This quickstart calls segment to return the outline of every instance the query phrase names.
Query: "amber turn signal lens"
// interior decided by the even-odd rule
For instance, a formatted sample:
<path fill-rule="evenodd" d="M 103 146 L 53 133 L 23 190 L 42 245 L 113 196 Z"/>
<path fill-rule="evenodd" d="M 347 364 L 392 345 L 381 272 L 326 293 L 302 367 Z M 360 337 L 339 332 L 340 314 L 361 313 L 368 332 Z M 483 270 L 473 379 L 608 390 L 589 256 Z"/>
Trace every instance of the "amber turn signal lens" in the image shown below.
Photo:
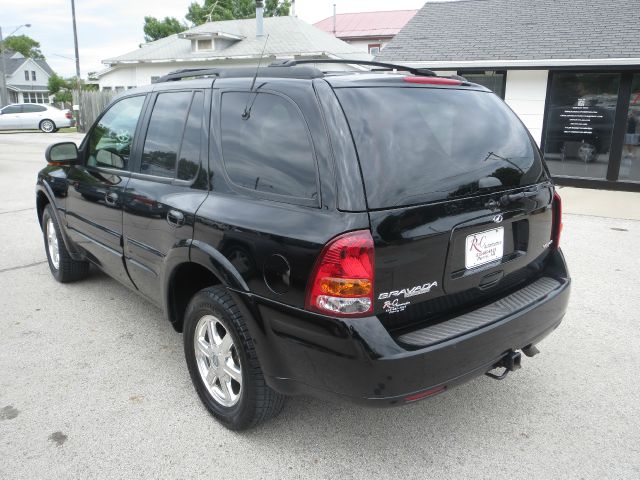
<path fill-rule="evenodd" d="M 328 278 L 323 278 L 320 282 L 320 289 L 323 294 L 328 295 L 342 297 L 356 297 L 369 295 L 372 290 L 371 280 L 365 279 L 350 279 Z"/>

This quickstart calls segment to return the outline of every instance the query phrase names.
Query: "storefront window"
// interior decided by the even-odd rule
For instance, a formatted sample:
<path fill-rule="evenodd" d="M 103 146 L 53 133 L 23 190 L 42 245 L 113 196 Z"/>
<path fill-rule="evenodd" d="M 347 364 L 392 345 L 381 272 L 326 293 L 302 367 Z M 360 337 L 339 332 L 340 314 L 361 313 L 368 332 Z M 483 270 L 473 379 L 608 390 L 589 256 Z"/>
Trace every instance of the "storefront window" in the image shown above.
<path fill-rule="evenodd" d="M 619 177 L 622 180 L 635 181 L 640 181 L 640 74 L 635 74 L 633 77 L 629 102 L 629 108 L 625 131 L 624 144 Z"/>
<path fill-rule="evenodd" d="M 494 92 L 495 94 L 504 99 L 505 95 L 505 80 L 506 72 L 502 71 L 459 71 L 458 74 L 464 77 L 471 82 L 479 84 L 486 87 Z"/>
<path fill-rule="evenodd" d="M 620 80 L 620 74 L 606 73 L 583 73 L 559 72 L 552 75 L 549 100 L 547 111 L 547 130 L 545 142 L 545 158 L 552 175 L 600 179 L 605 179 L 607 174 Z"/>

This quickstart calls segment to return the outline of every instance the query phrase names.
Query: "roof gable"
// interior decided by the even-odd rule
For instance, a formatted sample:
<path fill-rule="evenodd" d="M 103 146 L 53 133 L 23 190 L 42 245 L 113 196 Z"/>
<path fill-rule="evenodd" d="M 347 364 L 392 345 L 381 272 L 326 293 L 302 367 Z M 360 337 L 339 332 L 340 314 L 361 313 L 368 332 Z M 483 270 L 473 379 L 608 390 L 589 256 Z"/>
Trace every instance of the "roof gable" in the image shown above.
<path fill-rule="evenodd" d="M 427 2 L 376 58 L 385 61 L 430 61 L 435 62 L 458 61 L 502 60 L 640 58 L 640 23 L 638 19 L 638 0 L 610 0 L 605 3 L 587 0 L 461 0 L 446 2 Z"/>
<path fill-rule="evenodd" d="M 266 37 L 256 37 L 256 19 L 244 19 L 207 23 L 193 28 L 179 34 L 173 35 L 147 44 L 143 47 L 123 55 L 103 60 L 105 64 L 172 61 L 239 58 L 258 58 L 265 46 Z M 330 54 L 340 56 L 362 56 L 362 51 L 330 35 L 295 17 L 269 17 L 264 19 L 265 32 L 269 35 L 264 55 L 284 56 Z M 190 39 L 185 38 L 207 33 L 214 34 L 222 32 L 227 36 L 239 38 L 224 49 L 192 52 Z"/>

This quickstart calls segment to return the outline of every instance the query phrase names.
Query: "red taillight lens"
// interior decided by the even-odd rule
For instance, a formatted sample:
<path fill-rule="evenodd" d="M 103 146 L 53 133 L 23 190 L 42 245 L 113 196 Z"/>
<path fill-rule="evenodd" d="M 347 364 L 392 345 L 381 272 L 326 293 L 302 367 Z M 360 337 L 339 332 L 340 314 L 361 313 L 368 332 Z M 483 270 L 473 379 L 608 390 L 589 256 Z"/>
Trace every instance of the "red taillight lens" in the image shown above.
<path fill-rule="evenodd" d="M 74 118 L 73 117 L 73 114 L 69 111 L 68 110 L 65 114 L 65 118 L 70 119 Z"/>
<path fill-rule="evenodd" d="M 410 77 L 404 77 L 402 80 L 408 83 L 421 84 L 444 85 L 462 85 L 461 81 L 455 79 L 440 77 L 430 77 L 412 76 Z"/>
<path fill-rule="evenodd" d="M 373 308 L 374 268 L 374 246 L 372 236 L 368 230 L 347 233 L 339 236 L 330 241 L 323 249 L 315 264 L 308 286 L 305 308 L 333 316 L 362 316 L 372 312 Z"/>
<path fill-rule="evenodd" d="M 552 244 L 552 248 L 558 249 L 560 245 L 561 232 L 563 227 L 562 218 L 562 203 L 561 198 L 557 192 L 554 192 L 553 196 L 552 209 L 553 222 L 552 227 L 552 234 L 551 238 Z"/>

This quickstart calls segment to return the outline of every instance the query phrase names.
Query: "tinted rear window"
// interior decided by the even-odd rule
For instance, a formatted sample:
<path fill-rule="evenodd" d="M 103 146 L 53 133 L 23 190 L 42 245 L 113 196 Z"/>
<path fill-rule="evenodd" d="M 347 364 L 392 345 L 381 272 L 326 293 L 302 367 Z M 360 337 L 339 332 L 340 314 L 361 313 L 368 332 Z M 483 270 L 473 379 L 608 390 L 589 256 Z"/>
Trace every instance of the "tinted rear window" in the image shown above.
<path fill-rule="evenodd" d="M 469 195 L 480 191 L 484 193 L 534 183 L 546 175 L 537 151 L 523 125 L 502 101 L 492 93 L 451 89 L 378 87 L 374 88 L 344 88 L 336 90 L 351 128 L 358 153 L 364 178 L 369 208 L 385 208 L 437 201 Z"/>

